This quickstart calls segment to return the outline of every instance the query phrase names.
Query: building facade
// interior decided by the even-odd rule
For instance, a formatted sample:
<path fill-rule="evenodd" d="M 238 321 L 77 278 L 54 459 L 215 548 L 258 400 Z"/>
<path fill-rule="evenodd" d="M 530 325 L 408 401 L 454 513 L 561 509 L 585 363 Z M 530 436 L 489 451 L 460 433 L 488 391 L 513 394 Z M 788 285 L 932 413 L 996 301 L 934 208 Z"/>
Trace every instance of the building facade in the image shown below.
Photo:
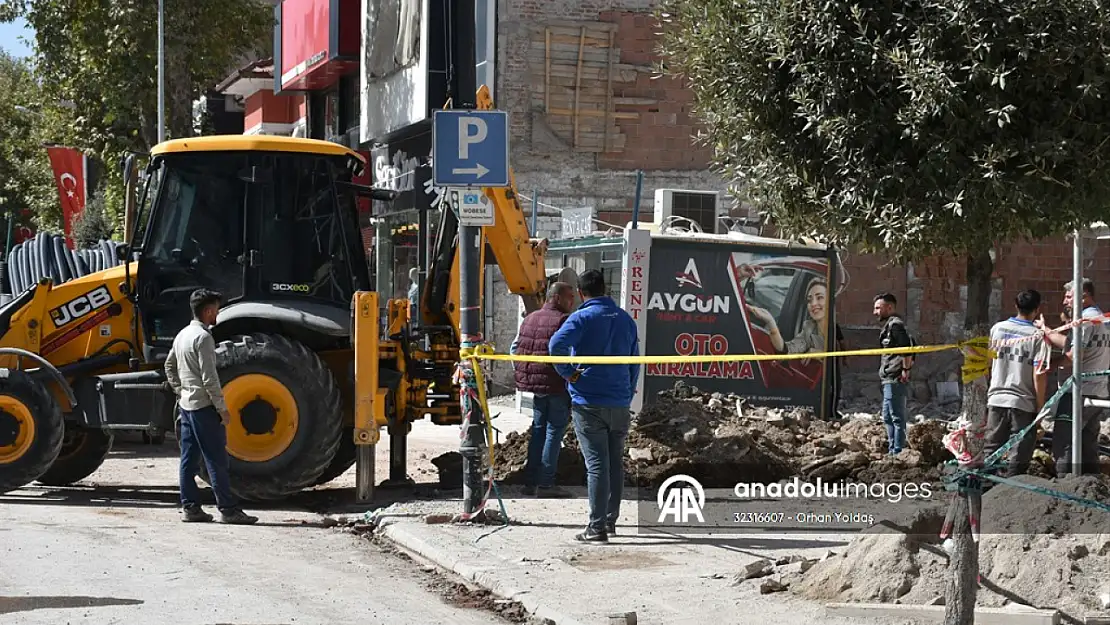
<path fill-rule="evenodd" d="M 754 216 L 733 208 L 725 182 L 709 169 L 710 151 L 692 139 L 697 133 L 691 93 L 681 81 L 655 74 L 657 31 L 649 0 L 476 0 L 475 59 L 479 84 L 489 86 L 497 108 L 509 112 L 511 163 L 525 211 L 537 210 L 534 235 L 561 239 L 568 215 L 589 215 L 595 229 L 622 228 L 633 216 L 638 172 L 642 172 L 640 222 L 674 213 L 693 218 L 703 230 L 758 226 Z M 420 236 L 434 240 L 443 190 L 431 186 L 431 112 L 446 105 L 451 73 L 450 25 L 445 18 L 454 11 L 454 0 L 283 0 L 275 5 L 275 55 L 230 75 L 217 89 L 244 109 L 244 132 L 304 136 L 339 142 L 365 154 L 371 163 L 366 181 L 399 192 L 397 200 L 365 206 L 360 218 L 380 293 L 406 298 L 409 268 L 417 265 Z M 911 265 L 894 265 L 881 258 L 844 253 L 843 261 L 850 280 L 838 297 L 837 314 L 852 346 L 871 347 L 879 327 L 871 315 L 872 297 L 884 289 L 895 293 L 912 329 L 922 343 L 946 342 L 961 337 L 966 296 L 963 261 L 940 256 Z M 1046 297 L 1046 310 L 1054 314 L 1070 271 L 1071 249 L 1065 240 L 998 246 L 991 317 L 1009 315 L 1013 295 L 1025 287 L 1039 288 Z M 495 267 L 487 270 L 485 334 L 501 351 L 511 343 L 521 316 L 517 298 L 509 297 Z M 958 354 L 927 358 L 935 363 L 916 384 L 915 395 L 924 401 L 938 394 L 938 384 L 952 383 Z M 1102 245 L 1091 246 L 1087 274 L 1101 284 L 1110 278 L 1110 257 Z M 852 358 L 846 364 L 865 383 L 874 364 L 867 358 Z M 494 367 L 494 379 L 505 388 L 512 383 L 509 367 Z M 563 259 L 550 258 L 548 269 L 556 272 Z"/>
<path fill-rule="evenodd" d="M 474 49 L 478 83 L 491 89 L 496 108 L 509 113 L 511 163 L 525 210 L 538 210 L 535 235 L 560 239 L 566 209 L 585 210 L 597 230 L 622 227 L 632 218 L 639 170 L 642 174 L 640 221 L 651 221 L 657 190 L 668 189 L 667 208 L 694 218 L 704 230 L 714 230 L 731 205 L 724 182 L 709 171 L 709 150 L 696 145 L 691 93 L 677 80 L 655 77 L 655 26 L 648 1 L 628 0 L 605 4 L 583 0 L 477 0 Z M 443 190 L 431 187 L 431 112 L 447 105 L 453 52 L 446 18 L 454 12 L 454 0 L 283 0 L 275 6 L 274 58 L 253 63 L 228 77 L 216 90 L 238 101 L 244 110 L 244 132 L 301 136 L 340 142 L 369 157 L 371 183 L 400 193 L 395 201 L 377 203 L 361 217 L 367 249 L 378 276 L 378 290 L 394 297 L 406 297 L 409 268 L 416 265 L 421 230 L 434 241 Z M 487 270 L 485 335 L 500 349 L 514 338 L 520 315 L 516 298 L 495 297 L 507 291 L 495 268 Z M 511 384 L 509 369 L 501 366 L 494 373 L 495 382 Z"/>

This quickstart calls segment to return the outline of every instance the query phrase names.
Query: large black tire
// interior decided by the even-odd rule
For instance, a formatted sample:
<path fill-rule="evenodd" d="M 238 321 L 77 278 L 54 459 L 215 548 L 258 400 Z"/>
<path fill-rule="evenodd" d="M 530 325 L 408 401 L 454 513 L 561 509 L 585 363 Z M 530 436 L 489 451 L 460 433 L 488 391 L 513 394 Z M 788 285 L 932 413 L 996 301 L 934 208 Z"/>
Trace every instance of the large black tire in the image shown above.
<path fill-rule="evenodd" d="M 324 472 L 314 483 L 314 485 L 321 485 L 330 482 L 344 473 L 356 463 L 357 449 L 353 439 L 354 427 L 347 427 L 343 429 L 343 434 L 337 451 L 332 461 Z"/>
<path fill-rule="evenodd" d="M 103 463 L 112 448 L 114 437 L 103 430 L 68 426 L 65 432 L 61 451 L 46 473 L 38 478 L 39 483 L 52 486 L 66 486 L 79 481 L 93 474 Z"/>
<path fill-rule="evenodd" d="M 0 369 L 0 398 L 5 402 L 17 402 L 27 409 L 34 427 L 28 448 L 16 458 L 13 452 L 10 460 L 4 457 L 5 447 L 0 447 L 0 493 L 11 491 L 31 483 L 46 473 L 57 457 L 62 447 L 64 427 L 63 415 L 60 406 L 44 385 L 19 370 Z M 0 444 L 7 444 L 7 448 L 14 452 L 15 444 L 16 419 L 0 405 Z"/>
<path fill-rule="evenodd" d="M 234 457 L 229 460 L 232 491 L 243 500 L 256 501 L 283 499 L 313 485 L 324 473 L 335 457 L 344 431 L 340 390 L 327 366 L 315 353 L 302 344 L 279 335 L 253 334 L 221 342 L 216 349 L 220 381 L 226 387 L 238 377 L 249 374 L 262 374 L 276 379 L 291 393 L 297 405 L 298 425 L 288 448 L 275 458 L 262 462 L 247 462 Z M 207 481 L 204 470 L 200 476 Z M 232 419 L 241 418 L 233 413 Z"/>

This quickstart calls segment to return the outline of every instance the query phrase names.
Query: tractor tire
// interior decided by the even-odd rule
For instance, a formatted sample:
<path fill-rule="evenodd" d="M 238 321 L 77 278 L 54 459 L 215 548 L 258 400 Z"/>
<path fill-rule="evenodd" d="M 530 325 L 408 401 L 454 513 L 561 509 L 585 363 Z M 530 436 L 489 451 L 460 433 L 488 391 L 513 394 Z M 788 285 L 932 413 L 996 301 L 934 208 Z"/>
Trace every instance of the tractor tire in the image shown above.
<path fill-rule="evenodd" d="M 44 385 L 20 370 L 0 369 L 0 493 L 17 489 L 33 482 L 47 472 L 60 453 L 63 443 L 64 423 L 61 407 Z"/>
<path fill-rule="evenodd" d="M 65 427 L 62 448 L 58 456 L 47 471 L 36 480 L 40 483 L 51 486 L 66 486 L 77 482 L 93 474 L 101 465 L 112 448 L 114 437 L 103 430 L 74 427 Z"/>
<path fill-rule="evenodd" d="M 340 390 L 330 370 L 315 353 L 302 344 L 279 335 L 253 334 L 221 342 L 217 348 L 217 366 L 232 419 L 227 428 L 231 490 L 241 499 L 255 501 L 283 499 L 313 485 L 333 463 L 345 429 Z M 202 469 L 202 479 L 208 480 Z"/>
<path fill-rule="evenodd" d="M 343 429 L 343 435 L 340 444 L 332 461 L 322 475 L 315 481 L 313 485 L 321 485 L 330 482 L 344 473 L 354 465 L 356 461 L 357 449 L 353 439 L 354 427 L 347 427 Z"/>

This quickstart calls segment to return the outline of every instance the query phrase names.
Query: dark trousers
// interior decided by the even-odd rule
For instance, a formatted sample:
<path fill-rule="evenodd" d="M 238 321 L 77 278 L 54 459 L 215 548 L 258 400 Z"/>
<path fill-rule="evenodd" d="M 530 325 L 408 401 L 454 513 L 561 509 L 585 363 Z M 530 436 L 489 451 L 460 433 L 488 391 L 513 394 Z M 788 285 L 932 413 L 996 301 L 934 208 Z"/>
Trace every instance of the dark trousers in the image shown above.
<path fill-rule="evenodd" d="M 1030 425 L 1035 417 L 1034 413 L 1011 408 L 989 406 L 986 439 L 984 447 L 984 457 L 988 456 L 1004 445 L 1010 437 Z M 1007 476 L 1012 476 L 1027 473 L 1030 464 L 1036 443 L 1036 433 L 1031 431 L 1013 447 L 1010 447 Z"/>
<path fill-rule="evenodd" d="M 1081 474 L 1100 474 L 1100 463 L 1098 453 L 1098 439 L 1100 431 L 1103 409 L 1092 406 L 1083 406 L 1079 422 L 1081 446 Z M 1076 473 L 1072 461 L 1072 435 L 1075 422 L 1071 420 L 1061 420 L 1061 417 L 1067 419 L 1072 411 L 1071 398 L 1069 394 L 1061 400 L 1061 409 L 1053 428 L 1052 445 L 1057 475 Z"/>
<path fill-rule="evenodd" d="M 211 406 L 194 411 L 179 409 L 180 427 L 180 449 L 181 453 L 179 479 L 182 507 L 188 508 L 200 505 L 200 491 L 195 480 L 203 458 L 218 508 L 222 512 L 232 512 L 241 505 L 230 489 L 229 461 L 226 449 L 226 430 L 217 411 Z"/>
<path fill-rule="evenodd" d="M 623 465 L 624 445 L 630 425 L 630 410 L 626 408 L 582 405 L 572 405 L 572 412 L 575 430 L 586 466 L 589 506 L 589 527 L 596 532 L 605 533 L 608 524 L 615 524 L 619 517 L 623 485 Z"/>

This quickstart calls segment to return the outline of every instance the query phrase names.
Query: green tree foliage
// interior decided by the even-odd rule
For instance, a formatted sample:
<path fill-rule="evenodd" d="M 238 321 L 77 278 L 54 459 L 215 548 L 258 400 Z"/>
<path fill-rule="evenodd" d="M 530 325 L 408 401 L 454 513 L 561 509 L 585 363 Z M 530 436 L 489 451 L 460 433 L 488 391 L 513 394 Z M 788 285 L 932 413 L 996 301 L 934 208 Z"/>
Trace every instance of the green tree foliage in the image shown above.
<path fill-rule="evenodd" d="M 87 202 L 83 211 L 74 221 L 72 225 L 72 237 L 78 248 L 88 248 L 94 246 L 101 240 L 111 240 L 117 229 L 106 209 L 107 199 L 102 187 Z"/>
<path fill-rule="evenodd" d="M 0 221 L 5 227 L 8 215 L 16 215 L 18 225 L 45 227 L 57 227 L 61 221 L 61 210 L 48 158 L 42 143 L 48 141 L 58 113 L 41 108 L 42 90 L 35 77 L 32 65 L 27 60 L 15 58 L 0 49 Z M 24 210 L 33 216 L 33 220 L 23 219 Z"/>
<path fill-rule="evenodd" d="M 688 79 L 717 165 L 786 236 L 807 236 L 910 260 L 943 251 L 966 255 L 969 260 L 969 324 L 986 322 L 991 262 L 987 252 L 993 242 L 1060 234 L 1104 217 L 1110 190 L 1110 71 L 1110 13 L 1096 0 L 920 0 L 908 3 L 815 2 L 808 0 L 663 0 L 659 15 L 664 25 L 663 51 L 668 71 Z"/>
<path fill-rule="evenodd" d="M 116 220 L 122 212 L 122 178 L 119 161 L 128 150 L 147 152 L 157 141 L 157 2 L 153 0 L 0 0 L 0 22 L 23 16 L 35 33 L 34 54 L 44 102 L 72 102 L 72 121 L 54 141 L 74 146 L 100 158 L 105 165 L 107 210 Z M 192 102 L 238 66 L 267 53 L 272 49 L 273 7 L 267 0 L 165 0 L 165 23 L 166 133 L 168 138 L 193 136 Z"/>

